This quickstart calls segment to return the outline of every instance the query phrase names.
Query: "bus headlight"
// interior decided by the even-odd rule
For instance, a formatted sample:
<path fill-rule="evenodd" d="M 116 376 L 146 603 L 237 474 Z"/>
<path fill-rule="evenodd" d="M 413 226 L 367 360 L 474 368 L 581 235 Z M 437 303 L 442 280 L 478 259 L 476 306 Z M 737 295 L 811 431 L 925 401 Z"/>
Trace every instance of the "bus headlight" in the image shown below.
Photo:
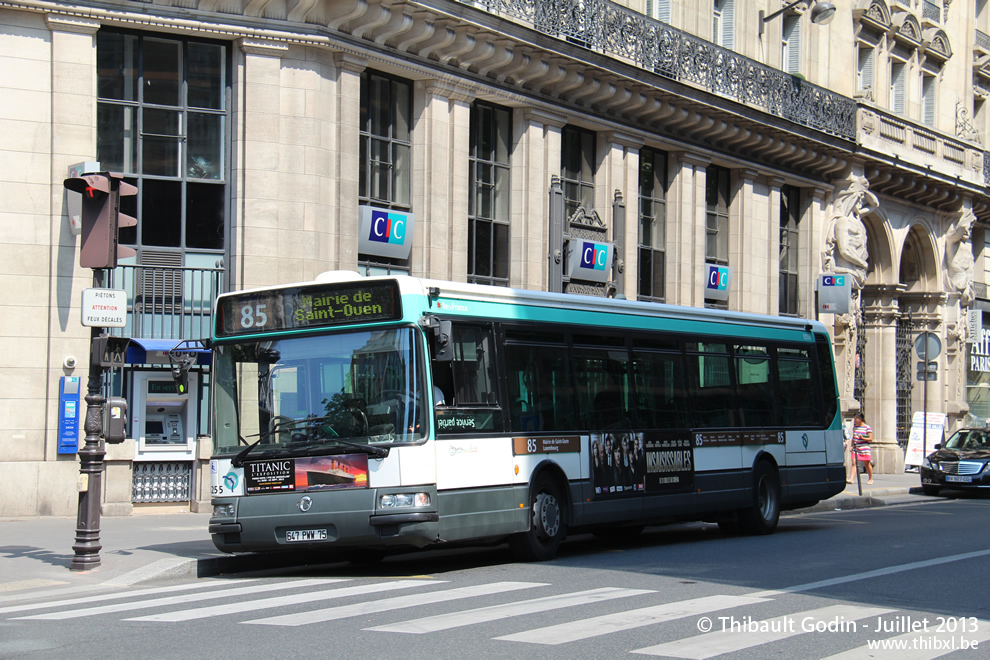
<path fill-rule="evenodd" d="M 429 507 L 431 504 L 431 499 L 429 493 L 418 493 L 385 494 L 380 496 L 379 505 L 380 508 L 410 508 Z"/>
<path fill-rule="evenodd" d="M 214 505 L 213 510 L 213 517 L 218 518 L 231 518 L 235 516 L 235 506 L 233 503 Z"/>

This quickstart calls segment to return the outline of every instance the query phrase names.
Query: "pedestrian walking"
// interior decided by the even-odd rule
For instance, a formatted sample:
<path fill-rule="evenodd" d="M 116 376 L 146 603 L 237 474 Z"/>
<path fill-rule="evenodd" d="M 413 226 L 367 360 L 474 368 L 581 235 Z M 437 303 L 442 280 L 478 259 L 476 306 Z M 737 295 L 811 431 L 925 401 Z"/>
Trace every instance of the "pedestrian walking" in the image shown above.
<path fill-rule="evenodd" d="M 873 484 L 873 477 L 871 444 L 873 439 L 872 428 L 866 424 L 864 414 L 858 413 L 854 416 L 853 425 L 852 451 L 851 452 L 853 473 L 847 478 L 847 483 L 853 483 L 853 477 L 858 469 L 861 462 L 868 476 L 868 484 Z"/>

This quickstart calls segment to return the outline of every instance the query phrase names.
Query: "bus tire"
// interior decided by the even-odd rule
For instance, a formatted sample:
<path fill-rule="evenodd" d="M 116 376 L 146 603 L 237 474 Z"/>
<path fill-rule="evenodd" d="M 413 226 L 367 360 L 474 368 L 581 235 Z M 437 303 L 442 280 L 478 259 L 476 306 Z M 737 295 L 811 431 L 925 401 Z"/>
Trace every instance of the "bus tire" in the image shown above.
<path fill-rule="evenodd" d="M 743 533 L 753 535 L 764 535 L 773 532 L 778 523 L 781 507 L 781 487 L 777 472 L 768 461 L 759 461 L 755 466 L 753 472 L 754 504 L 750 507 L 739 511 L 739 527 Z"/>
<path fill-rule="evenodd" d="M 530 527 L 528 531 L 513 535 L 510 539 L 510 547 L 515 558 L 519 561 L 544 561 L 554 558 L 566 531 L 566 522 L 564 516 L 564 500 L 557 481 L 545 474 L 538 477 L 531 490 L 531 514 Z"/>

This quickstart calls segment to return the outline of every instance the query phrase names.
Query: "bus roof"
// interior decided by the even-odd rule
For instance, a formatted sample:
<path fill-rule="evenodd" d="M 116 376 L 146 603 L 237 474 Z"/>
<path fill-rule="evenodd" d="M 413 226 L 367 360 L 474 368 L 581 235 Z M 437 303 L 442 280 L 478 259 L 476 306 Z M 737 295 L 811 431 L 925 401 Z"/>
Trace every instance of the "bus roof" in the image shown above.
<path fill-rule="evenodd" d="M 515 305 L 525 307 L 574 312 L 622 314 L 647 318 L 667 319 L 690 322 L 717 322 L 735 325 L 824 334 L 827 330 L 821 322 L 809 319 L 747 313 L 707 308 L 701 308 L 574 294 L 567 294 L 447 281 L 406 276 L 380 276 L 364 277 L 353 271 L 331 271 L 319 275 L 315 280 L 221 294 L 220 298 L 262 291 L 271 291 L 324 283 L 387 280 L 396 281 L 403 299 L 411 296 L 430 301 L 421 307 L 408 308 L 405 315 L 408 320 L 428 312 L 454 311 L 466 312 L 448 304 L 452 300 L 492 304 Z M 446 309 L 441 300 L 448 301 Z"/>

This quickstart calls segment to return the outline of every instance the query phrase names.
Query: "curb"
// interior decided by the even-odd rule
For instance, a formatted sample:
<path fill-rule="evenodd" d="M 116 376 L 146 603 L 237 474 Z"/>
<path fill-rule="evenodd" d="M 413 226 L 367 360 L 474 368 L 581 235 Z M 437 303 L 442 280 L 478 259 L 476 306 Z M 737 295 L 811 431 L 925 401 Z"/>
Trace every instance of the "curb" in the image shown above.
<path fill-rule="evenodd" d="M 332 555 L 315 555 L 298 552 L 267 553 L 219 555 L 210 557 L 190 558 L 172 558 L 162 559 L 113 579 L 104 583 L 113 586 L 131 586 L 155 581 L 182 578 L 207 578 L 230 574 L 297 567 L 303 567 L 325 564 L 334 560 Z"/>
<path fill-rule="evenodd" d="M 276 553 L 235 554 L 196 558 L 164 558 L 106 582 L 111 586 L 130 586 L 154 581 L 188 577 L 207 578 L 228 574 L 324 564 L 338 558 L 323 556 L 317 558 L 305 553 L 291 552 Z M 921 492 L 921 488 L 889 488 L 871 490 L 869 495 L 858 496 L 841 494 L 810 507 L 781 512 L 787 516 L 842 510 L 849 510 L 887 506 L 887 502 L 882 497 L 912 494 L 914 491 Z"/>
<path fill-rule="evenodd" d="M 861 496 L 841 494 L 830 499 L 821 502 L 811 507 L 793 510 L 785 513 L 793 514 L 812 513 L 841 510 L 847 510 L 876 507 L 887 506 L 887 501 L 881 498 L 896 496 L 920 493 L 920 488 L 906 488 L 871 489 L 869 493 Z"/>

